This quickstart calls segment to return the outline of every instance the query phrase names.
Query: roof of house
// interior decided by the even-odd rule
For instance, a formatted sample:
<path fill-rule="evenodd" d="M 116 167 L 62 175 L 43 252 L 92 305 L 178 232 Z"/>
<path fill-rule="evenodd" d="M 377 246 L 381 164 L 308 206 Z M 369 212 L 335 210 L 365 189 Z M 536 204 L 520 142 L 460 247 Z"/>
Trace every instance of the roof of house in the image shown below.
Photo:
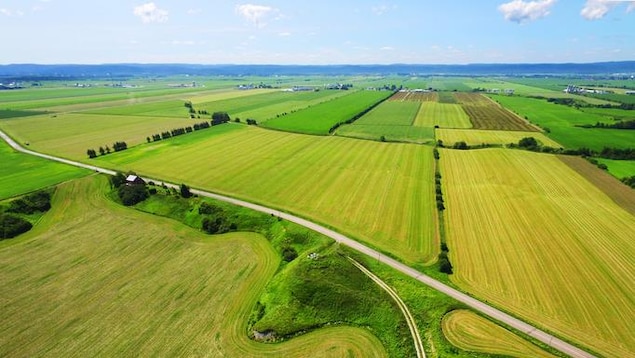
<path fill-rule="evenodd" d="M 137 180 L 138 176 L 134 175 L 129 175 L 126 177 L 126 181 L 131 182 L 133 182 Z"/>

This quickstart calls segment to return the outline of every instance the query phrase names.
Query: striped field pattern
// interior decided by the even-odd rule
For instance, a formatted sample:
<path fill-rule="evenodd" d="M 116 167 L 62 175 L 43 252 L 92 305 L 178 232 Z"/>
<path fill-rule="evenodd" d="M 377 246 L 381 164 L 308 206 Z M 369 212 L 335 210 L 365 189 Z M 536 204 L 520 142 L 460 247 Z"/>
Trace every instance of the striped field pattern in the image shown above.
<path fill-rule="evenodd" d="M 106 176 L 94 176 L 64 184 L 55 195 L 52 209 L 35 228 L 14 244 L 7 241 L 0 242 L 0 298 L 2 302 L 0 334 L 0 357 L 133 356 L 285 357 L 368 357 L 385 357 L 386 353 L 380 342 L 369 330 L 343 326 L 321 329 L 279 344 L 258 343 L 247 338 L 247 322 L 252 308 L 267 283 L 279 267 L 279 256 L 263 236 L 255 233 L 238 233 L 210 236 L 171 220 L 138 212 L 115 204 L 103 196 L 109 188 Z"/>
<path fill-rule="evenodd" d="M 538 357 L 549 358 L 553 358 L 554 356 L 498 325 L 468 310 L 455 310 L 446 314 L 442 321 L 442 327 L 445 337 L 454 345 L 467 351 L 479 352 L 493 354 L 497 354 L 514 357 L 525 358 L 533 358 Z"/>
<path fill-rule="evenodd" d="M 423 102 L 420 108 L 413 125 L 420 127 L 433 127 L 438 126 L 442 128 L 471 128 L 472 126 L 469 118 L 460 105 L 448 103 L 428 102 Z"/>
<path fill-rule="evenodd" d="M 428 146 L 355 140 L 338 137 L 320 137 L 270 131 L 251 127 L 230 124 L 222 126 L 238 128 L 221 135 L 213 135 L 217 128 L 129 149 L 116 155 L 100 157 L 96 162 L 111 167 L 134 170 L 144 175 L 164 178 L 193 186 L 239 197 L 274 207 L 282 208 L 332 226 L 411 262 L 429 262 L 435 258 L 438 248 L 436 236 L 433 194 L 433 163 L 432 148 Z"/>
<path fill-rule="evenodd" d="M 468 151 L 442 150 L 440 159 L 446 202 L 446 230 L 451 260 L 455 268 L 452 279 L 457 285 L 475 295 L 607 356 L 619 357 L 632 356 L 635 351 L 635 292 L 635 240 L 635 217 L 614 202 L 601 191 L 555 156 L 517 150 L 485 149 Z"/>

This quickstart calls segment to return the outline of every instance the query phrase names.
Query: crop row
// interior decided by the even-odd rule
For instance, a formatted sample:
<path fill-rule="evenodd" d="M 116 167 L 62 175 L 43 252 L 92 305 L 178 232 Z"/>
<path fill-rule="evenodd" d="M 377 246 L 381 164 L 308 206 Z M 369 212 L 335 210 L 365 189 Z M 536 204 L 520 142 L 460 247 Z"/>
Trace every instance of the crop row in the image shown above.
<path fill-rule="evenodd" d="M 455 93 L 455 96 L 469 117 L 474 129 L 514 130 L 525 131 L 539 131 L 526 121 L 487 98 L 479 94 L 471 93 Z"/>

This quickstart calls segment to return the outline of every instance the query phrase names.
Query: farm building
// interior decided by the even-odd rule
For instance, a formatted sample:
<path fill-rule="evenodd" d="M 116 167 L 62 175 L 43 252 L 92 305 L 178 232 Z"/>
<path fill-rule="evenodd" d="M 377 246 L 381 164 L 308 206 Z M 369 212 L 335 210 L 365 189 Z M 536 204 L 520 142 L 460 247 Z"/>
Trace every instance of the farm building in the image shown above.
<path fill-rule="evenodd" d="M 145 185 L 145 181 L 141 178 L 135 175 L 128 175 L 126 178 L 126 185 Z"/>

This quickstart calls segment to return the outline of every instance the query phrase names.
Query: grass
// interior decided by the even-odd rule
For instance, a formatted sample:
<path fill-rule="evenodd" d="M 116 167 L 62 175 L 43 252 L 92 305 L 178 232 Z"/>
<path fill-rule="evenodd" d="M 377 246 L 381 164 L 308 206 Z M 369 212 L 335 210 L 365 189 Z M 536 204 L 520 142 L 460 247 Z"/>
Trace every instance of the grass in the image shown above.
<path fill-rule="evenodd" d="M 90 171 L 28 155 L 14 151 L 4 141 L 0 140 L 0 161 L 2 164 L 0 167 L 0 200 L 30 192 L 89 174 Z"/>
<path fill-rule="evenodd" d="M 412 126 L 420 107 L 421 103 L 417 101 L 412 101 L 408 100 L 404 101 L 391 100 L 384 102 L 351 124 L 342 126 L 336 131 L 337 135 L 367 139 L 379 140 L 382 136 L 388 141 L 398 141 L 420 143 L 430 142 L 434 140 L 434 131 L 430 128 L 421 128 Z"/>
<path fill-rule="evenodd" d="M 635 161 L 617 160 L 605 159 L 601 158 L 597 158 L 598 162 L 605 164 L 608 168 L 608 172 L 612 175 L 619 179 L 625 178 L 626 177 L 635 176 Z"/>
<path fill-rule="evenodd" d="M 103 197 L 108 185 L 105 177 L 93 176 L 62 185 L 54 196 L 53 208 L 32 231 L 16 241 L 0 243 L 1 295 L 3 301 L 0 354 L 4 356 L 63 356 L 74 355 L 137 356 L 141 355 L 218 356 L 387 356 L 382 344 L 367 330 L 345 326 L 321 329 L 281 344 L 269 345 L 247 339 L 247 324 L 249 313 L 265 285 L 278 268 L 279 257 L 264 237 L 254 233 L 236 233 L 217 236 L 208 236 L 173 221 L 123 208 Z"/>
<path fill-rule="evenodd" d="M 442 322 L 443 331 L 448 340 L 456 346 L 468 351 L 472 351 L 523 358 L 546 357 L 555 357 L 534 345 L 519 337 L 515 334 L 468 310 L 455 310 L 445 315 Z"/>
<path fill-rule="evenodd" d="M 548 136 L 568 148 L 575 148 L 586 147 L 599 151 L 605 146 L 620 148 L 631 148 L 635 142 L 635 131 L 627 130 L 584 128 L 576 127 L 576 125 L 594 124 L 605 121 L 605 117 L 592 113 L 586 112 L 567 106 L 550 103 L 545 100 L 520 97 L 516 96 L 491 96 L 499 103 L 522 116 L 526 117 L 531 122 L 549 130 Z"/>
<path fill-rule="evenodd" d="M 353 140 L 337 137 L 318 137 L 286 133 L 230 124 L 227 128 L 238 128 L 219 135 L 214 128 L 160 142 L 147 144 L 113 155 L 101 157 L 94 163 L 124 170 L 133 169 L 139 173 L 232 195 L 275 207 L 282 208 L 332 226 L 411 262 L 428 262 L 435 258 L 438 249 L 435 237 L 433 190 L 432 148 L 425 146 Z M 217 155 L 219 148 L 228 155 Z"/>
<path fill-rule="evenodd" d="M 285 115 L 267 121 L 264 126 L 269 128 L 294 132 L 323 135 L 328 134 L 330 129 L 336 125 L 341 124 L 366 110 L 373 105 L 389 96 L 392 93 L 388 91 L 371 91 L 361 90 L 346 95 L 311 107 L 306 109 Z"/>
<path fill-rule="evenodd" d="M 482 144 L 505 145 L 511 143 L 518 143 L 519 140 L 525 137 L 533 137 L 543 145 L 558 148 L 563 147 L 542 133 L 538 132 L 508 131 L 482 130 L 470 129 L 436 129 L 436 138 L 442 140 L 445 146 L 450 146 L 458 141 L 463 141 L 470 145 L 478 145 Z"/>
<path fill-rule="evenodd" d="M 446 235 L 454 271 L 451 280 L 465 290 L 562 336 L 606 356 L 629 356 L 635 351 L 635 340 L 632 335 L 635 312 L 631 309 L 635 304 L 635 287 L 630 281 L 635 271 L 635 245 L 632 239 L 635 217 L 616 204 L 611 199 L 582 176 L 552 155 L 505 149 L 486 149 L 468 151 L 442 150 L 440 161 L 446 207 Z"/>
<path fill-rule="evenodd" d="M 43 114 L 44 112 L 38 111 L 34 111 L 12 110 L 0 110 L 0 120 L 4 119 L 13 118 L 25 117 Z"/>
<path fill-rule="evenodd" d="M 438 126 L 442 128 L 471 128 L 472 125 L 467 114 L 463 110 L 461 106 L 457 104 L 430 102 L 422 103 L 413 125 L 419 127 L 433 127 Z"/>
<path fill-rule="evenodd" d="M 28 117 L 2 121 L 0 123 L 0 128 L 11 134 L 19 143 L 29 142 L 32 149 L 68 158 L 77 159 L 87 158 L 86 151 L 90 148 L 97 150 L 101 146 L 111 146 L 116 141 L 125 141 L 129 147 L 146 142 L 146 137 L 176 128 L 190 126 L 202 120 L 195 120 L 183 118 L 176 118 L 110 115 L 102 115 L 70 113 L 64 114 Z"/>

